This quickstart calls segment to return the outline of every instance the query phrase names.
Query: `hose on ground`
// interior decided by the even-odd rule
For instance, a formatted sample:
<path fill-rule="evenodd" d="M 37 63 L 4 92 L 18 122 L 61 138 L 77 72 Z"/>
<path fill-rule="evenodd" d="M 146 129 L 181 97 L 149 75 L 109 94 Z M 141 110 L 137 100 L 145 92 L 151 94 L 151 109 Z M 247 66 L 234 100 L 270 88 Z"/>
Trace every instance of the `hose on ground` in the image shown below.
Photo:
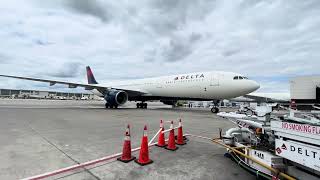
<path fill-rule="evenodd" d="M 271 179 L 273 178 L 271 176 L 266 174 L 262 172 L 252 168 L 246 164 L 237 156 L 233 153 L 229 153 L 229 154 L 234 161 L 240 166 L 248 171 L 253 174 L 255 174 L 258 179 L 262 179 L 261 178 L 270 180 Z"/>

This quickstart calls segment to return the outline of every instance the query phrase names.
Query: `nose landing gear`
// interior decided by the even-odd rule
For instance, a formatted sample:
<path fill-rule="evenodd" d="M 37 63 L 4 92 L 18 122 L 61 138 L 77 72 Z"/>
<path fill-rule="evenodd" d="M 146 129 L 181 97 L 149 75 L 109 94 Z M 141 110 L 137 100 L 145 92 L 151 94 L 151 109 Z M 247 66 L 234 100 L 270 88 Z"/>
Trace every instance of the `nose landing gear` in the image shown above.
<path fill-rule="evenodd" d="M 211 112 L 216 114 L 217 113 L 219 112 L 219 108 L 217 107 L 212 107 L 211 110 Z"/>
<path fill-rule="evenodd" d="M 214 105 L 211 109 L 211 112 L 216 114 L 217 113 L 219 112 L 219 102 L 221 101 L 217 100 L 214 100 L 212 101 Z"/>
<path fill-rule="evenodd" d="M 146 109 L 147 109 L 147 103 L 141 102 L 143 103 L 137 103 L 136 106 L 137 108 Z"/>

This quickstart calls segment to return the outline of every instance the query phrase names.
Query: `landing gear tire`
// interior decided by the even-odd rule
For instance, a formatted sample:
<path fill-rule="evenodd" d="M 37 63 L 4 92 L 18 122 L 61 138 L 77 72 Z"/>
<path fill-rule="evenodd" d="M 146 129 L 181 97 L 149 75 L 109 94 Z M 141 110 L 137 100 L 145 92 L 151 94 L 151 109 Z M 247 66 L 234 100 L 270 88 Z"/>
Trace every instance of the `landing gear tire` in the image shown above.
<path fill-rule="evenodd" d="M 108 103 L 105 103 L 105 108 L 109 109 L 107 108 L 113 109 L 113 108 L 117 109 L 118 107 L 118 105 L 112 105 Z"/>
<path fill-rule="evenodd" d="M 147 107 L 147 103 L 137 103 L 136 106 L 137 108 L 146 109 Z"/>
<path fill-rule="evenodd" d="M 219 112 L 219 108 L 217 107 L 213 107 L 212 109 L 211 107 L 211 112 L 216 114 L 217 113 Z"/>
<path fill-rule="evenodd" d="M 147 103 L 143 103 L 143 108 L 146 109 L 147 109 Z"/>

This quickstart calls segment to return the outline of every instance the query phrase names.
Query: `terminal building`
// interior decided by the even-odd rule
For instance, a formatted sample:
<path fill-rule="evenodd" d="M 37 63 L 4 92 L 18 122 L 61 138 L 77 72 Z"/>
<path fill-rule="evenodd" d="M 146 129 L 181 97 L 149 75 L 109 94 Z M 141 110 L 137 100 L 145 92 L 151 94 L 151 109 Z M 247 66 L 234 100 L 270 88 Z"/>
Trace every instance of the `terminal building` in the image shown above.
<path fill-rule="evenodd" d="M 96 99 L 96 98 L 93 94 L 85 93 L 70 93 L 64 92 L 48 91 L 28 90 L 8 89 L 0 89 L 0 98 L 14 98 L 33 99 L 79 99 Z"/>
<path fill-rule="evenodd" d="M 291 100 L 293 100 L 298 104 L 320 104 L 320 76 L 302 76 L 291 79 L 290 84 L 290 90 Z"/>

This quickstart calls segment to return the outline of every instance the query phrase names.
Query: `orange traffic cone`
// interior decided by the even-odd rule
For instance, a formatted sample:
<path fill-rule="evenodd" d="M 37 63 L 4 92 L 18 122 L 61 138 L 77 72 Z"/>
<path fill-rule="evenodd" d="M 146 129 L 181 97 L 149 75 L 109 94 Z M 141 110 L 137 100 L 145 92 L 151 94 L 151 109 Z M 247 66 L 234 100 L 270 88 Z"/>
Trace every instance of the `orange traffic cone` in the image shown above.
<path fill-rule="evenodd" d="M 133 157 L 135 156 L 131 156 L 131 148 L 130 131 L 130 126 L 128 123 L 127 127 L 124 140 L 122 156 L 117 159 L 117 160 L 121 161 L 125 163 L 127 163 L 137 158 Z"/>
<path fill-rule="evenodd" d="M 170 150 L 174 151 L 178 149 L 178 147 L 176 147 L 175 140 L 174 130 L 173 125 L 173 121 L 171 121 L 170 129 L 171 129 L 169 133 L 169 137 L 168 144 L 165 148 L 169 150 Z"/>
<path fill-rule="evenodd" d="M 156 146 L 161 147 L 165 147 L 166 146 L 165 139 L 165 133 L 163 133 L 164 129 L 163 121 L 161 119 L 160 124 L 161 131 L 158 137 L 158 144 L 156 144 Z"/>
<path fill-rule="evenodd" d="M 181 118 L 179 121 L 179 125 L 178 132 L 177 140 L 176 144 L 181 145 L 185 145 L 186 143 L 184 140 L 182 126 Z"/>
<path fill-rule="evenodd" d="M 139 157 L 139 159 L 136 159 L 135 162 L 142 166 L 152 163 L 153 161 L 149 159 L 148 141 L 147 132 L 146 132 L 147 130 L 147 126 L 145 126 L 144 129 L 144 131 L 142 139 L 140 152 Z"/>

